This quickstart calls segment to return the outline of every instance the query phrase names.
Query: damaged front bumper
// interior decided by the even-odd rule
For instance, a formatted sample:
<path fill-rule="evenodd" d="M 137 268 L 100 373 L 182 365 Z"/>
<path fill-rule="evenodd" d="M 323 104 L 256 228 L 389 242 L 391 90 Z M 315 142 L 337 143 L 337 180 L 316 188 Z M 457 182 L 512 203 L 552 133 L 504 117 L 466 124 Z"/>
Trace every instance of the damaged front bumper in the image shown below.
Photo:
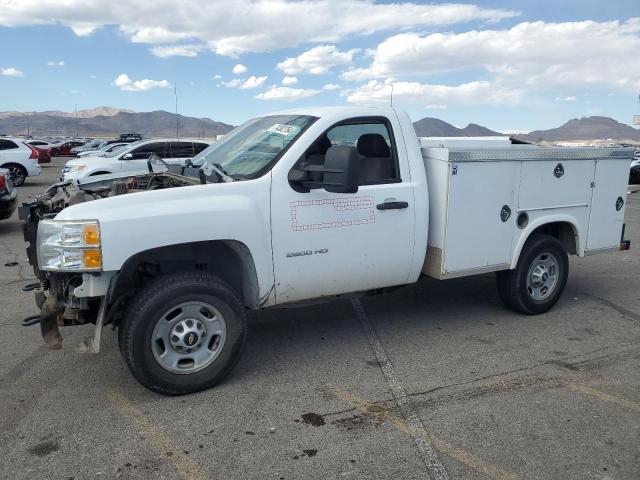
<path fill-rule="evenodd" d="M 82 274 L 54 273 L 44 273 L 44 278 L 39 287 L 34 290 L 35 303 L 40 310 L 40 326 L 43 339 L 49 349 L 60 349 L 62 345 L 62 338 L 58 327 L 92 324 L 96 324 L 93 336 L 84 338 L 83 343 L 79 346 L 79 350 L 84 352 L 97 353 L 100 348 L 100 340 L 102 328 L 112 321 L 107 314 L 110 284 L 114 276 L 113 272 L 94 274 L 86 273 Z"/>
<path fill-rule="evenodd" d="M 63 346 L 59 327 L 76 325 L 95 324 L 96 328 L 93 337 L 85 338 L 80 351 L 99 352 L 101 331 L 105 321 L 105 314 L 111 280 L 115 276 L 114 272 L 87 273 L 75 272 L 51 272 L 43 271 L 38 268 L 36 241 L 39 221 L 54 216 L 42 210 L 42 203 L 36 202 L 20 207 L 20 215 L 24 222 L 23 227 L 24 238 L 27 244 L 27 256 L 40 285 L 34 289 L 35 302 L 40 311 L 39 322 L 42 336 L 48 348 L 59 349 Z"/>

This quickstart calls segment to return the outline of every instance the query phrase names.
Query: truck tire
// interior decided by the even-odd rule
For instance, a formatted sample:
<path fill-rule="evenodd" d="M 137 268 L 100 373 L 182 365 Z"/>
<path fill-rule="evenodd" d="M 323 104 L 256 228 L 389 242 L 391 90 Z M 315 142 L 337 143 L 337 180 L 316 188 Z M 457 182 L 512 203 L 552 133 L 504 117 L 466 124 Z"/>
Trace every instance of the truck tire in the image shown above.
<path fill-rule="evenodd" d="M 118 334 L 121 352 L 132 374 L 146 388 L 165 395 L 180 395 L 207 389 L 218 383 L 230 372 L 240 359 L 246 339 L 246 316 L 242 305 L 235 292 L 225 282 L 210 274 L 199 272 L 179 272 L 165 275 L 149 283 L 134 297 L 127 309 Z"/>
<path fill-rule="evenodd" d="M 521 313 L 529 315 L 541 314 L 549 310 L 557 302 L 565 287 L 569 271 L 568 255 L 560 241 L 554 237 L 546 234 L 534 234 L 526 241 L 515 269 L 498 272 L 496 276 L 498 290 L 501 300 L 509 307 Z"/>

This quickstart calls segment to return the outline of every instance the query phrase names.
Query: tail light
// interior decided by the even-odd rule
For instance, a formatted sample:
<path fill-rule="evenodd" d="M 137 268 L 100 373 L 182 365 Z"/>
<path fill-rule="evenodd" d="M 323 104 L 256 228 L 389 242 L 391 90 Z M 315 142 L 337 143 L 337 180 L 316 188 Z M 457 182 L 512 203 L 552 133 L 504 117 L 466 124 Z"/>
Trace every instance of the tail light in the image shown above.
<path fill-rule="evenodd" d="M 39 158 L 39 154 L 37 150 L 33 147 L 31 145 L 25 144 L 26 146 L 30 148 L 31 152 L 31 154 L 29 158 L 31 160 L 36 160 Z"/>
<path fill-rule="evenodd" d="M 10 189 L 10 182 L 7 181 L 7 177 L 6 174 L 2 173 L 0 173 L 0 190 L 4 190 L 9 191 Z"/>

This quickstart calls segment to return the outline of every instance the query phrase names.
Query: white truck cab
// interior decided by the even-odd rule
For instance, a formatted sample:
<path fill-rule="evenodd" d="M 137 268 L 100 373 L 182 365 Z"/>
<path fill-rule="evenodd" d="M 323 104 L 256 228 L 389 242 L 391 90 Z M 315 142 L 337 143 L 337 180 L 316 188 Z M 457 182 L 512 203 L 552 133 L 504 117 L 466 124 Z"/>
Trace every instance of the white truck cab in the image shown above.
<path fill-rule="evenodd" d="M 510 307 L 524 314 L 543 313 L 553 306 L 564 289 L 568 274 L 568 254 L 583 255 L 622 247 L 627 174 L 632 150 L 546 148 L 530 145 L 512 145 L 508 138 L 472 139 L 418 139 L 407 114 L 391 108 L 325 107 L 295 109 L 261 116 L 244 124 L 176 170 L 129 173 L 54 185 L 41 200 L 22 208 L 29 258 L 43 285 L 36 292 L 43 335 L 50 348 L 62 346 L 57 326 L 96 323 L 95 335 L 86 349 L 97 352 L 103 325 L 118 324 L 121 351 L 133 375 L 146 387 L 164 394 L 181 394 L 210 387 L 224 378 L 240 358 L 246 332 L 245 310 L 413 283 L 423 274 L 442 279 L 495 271 L 501 299 Z"/>

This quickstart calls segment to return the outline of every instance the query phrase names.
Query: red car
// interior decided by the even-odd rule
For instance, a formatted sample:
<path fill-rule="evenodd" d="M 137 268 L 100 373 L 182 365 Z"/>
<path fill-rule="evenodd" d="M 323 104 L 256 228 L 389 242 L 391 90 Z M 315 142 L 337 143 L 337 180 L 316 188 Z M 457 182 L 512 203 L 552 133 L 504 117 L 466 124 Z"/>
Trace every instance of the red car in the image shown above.
<path fill-rule="evenodd" d="M 71 150 L 72 148 L 84 145 L 85 142 L 77 141 L 69 141 L 61 144 L 52 146 L 51 149 L 51 156 L 72 155 Z"/>
<path fill-rule="evenodd" d="M 51 157 L 51 148 L 47 147 L 41 147 L 35 146 L 31 145 L 38 153 L 38 163 L 41 164 L 46 163 L 50 163 L 52 158 Z"/>

